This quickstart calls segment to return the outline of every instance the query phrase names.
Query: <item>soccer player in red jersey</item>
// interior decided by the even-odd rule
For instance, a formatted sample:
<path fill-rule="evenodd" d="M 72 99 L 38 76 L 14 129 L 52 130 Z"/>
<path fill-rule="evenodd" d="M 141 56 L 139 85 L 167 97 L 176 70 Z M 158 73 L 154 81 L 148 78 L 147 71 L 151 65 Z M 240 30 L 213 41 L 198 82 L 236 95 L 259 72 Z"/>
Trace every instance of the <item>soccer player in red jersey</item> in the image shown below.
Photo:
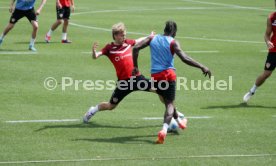
<path fill-rule="evenodd" d="M 117 86 L 112 95 L 109 102 L 102 102 L 95 106 L 90 107 L 86 113 L 83 118 L 83 123 L 87 123 L 92 116 L 99 111 L 111 110 L 115 108 L 125 96 L 134 91 L 139 90 L 150 91 L 151 86 L 150 86 L 149 80 L 144 78 L 144 76 L 138 73 L 132 78 L 133 61 L 132 56 L 132 47 L 142 39 L 142 38 L 136 40 L 126 39 L 126 29 L 124 23 L 118 23 L 112 26 L 112 33 L 114 41 L 106 45 L 101 51 L 97 52 L 98 43 L 94 43 L 92 47 L 92 59 L 96 59 L 102 56 L 102 55 L 106 55 L 112 63 L 116 70 L 117 78 L 118 76 Z"/>
<path fill-rule="evenodd" d="M 176 112 L 174 104 L 176 87 L 176 77 L 174 65 L 174 54 L 178 55 L 179 58 L 185 63 L 191 66 L 201 69 L 204 75 L 208 75 L 210 78 L 211 74 L 209 69 L 191 58 L 183 52 L 178 41 L 174 40 L 177 30 L 177 24 L 173 21 L 167 21 L 164 30 L 164 34 L 160 35 L 150 36 L 146 38 L 133 47 L 133 61 L 134 65 L 133 74 L 139 73 L 137 60 L 138 58 L 139 50 L 144 48 L 150 45 L 151 55 L 151 74 L 152 78 L 156 81 L 155 87 L 157 92 L 164 100 L 165 108 L 166 110 L 164 116 L 163 126 L 161 131 L 159 131 L 158 136 L 156 143 L 163 144 L 166 136 L 171 119 L 174 117 L 178 123 L 180 128 L 185 129 L 186 127 L 187 119 L 184 119 L 181 121 L 175 117 Z"/>
<path fill-rule="evenodd" d="M 276 12 L 273 12 L 268 16 L 267 21 L 266 31 L 265 32 L 264 39 L 268 49 L 268 53 L 264 68 L 264 70 L 262 74 L 258 76 L 252 88 L 244 95 L 243 100 L 246 104 L 248 102 L 252 95 L 253 96 L 254 95 L 258 87 L 259 87 L 264 83 L 266 79 L 270 77 L 276 66 Z M 275 1 L 275 8 L 276 6 L 276 0 Z"/>
<path fill-rule="evenodd" d="M 67 28 L 68 28 L 71 11 L 74 12 L 75 8 L 74 4 L 74 0 L 56 0 L 56 7 L 57 19 L 55 23 L 53 24 L 48 32 L 45 36 L 45 40 L 48 44 L 50 42 L 52 33 L 56 30 L 61 23 L 62 25 L 62 21 L 63 21 L 62 38 L 61 42 L 64 43 L 71 43 L 71 41 L 67 39 Z"/>

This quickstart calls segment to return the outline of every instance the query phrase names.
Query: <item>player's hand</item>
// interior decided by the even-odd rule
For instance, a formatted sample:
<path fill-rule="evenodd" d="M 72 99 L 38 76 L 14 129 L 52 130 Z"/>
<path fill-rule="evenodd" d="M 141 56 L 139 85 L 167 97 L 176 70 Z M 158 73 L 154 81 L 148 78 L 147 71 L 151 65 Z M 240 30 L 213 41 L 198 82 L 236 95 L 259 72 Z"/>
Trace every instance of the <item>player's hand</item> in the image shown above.
<path fill-rule="evenodd" d="M 132 71 L 132 76 L 136 76 L 139 72 L 139 69 L 136 67 L 134 67 Z"/>
<path fill-rule="evenodd" d="M 201 67 L 203 68 L 201 69 L 203 73 L 205 76 L 206 78 L 207 74 L 210 79 L 211 75 L 211 72 L 208 68 L 204 66 L 205 67 Z"/>
<path fill-rule="evenodd" d="M 152 36 L 156 35 L 156 32 L 154 31 L 153 30 L 150 34 L 150 36 Z"/>
<path fill-rule="evenodd" d="M 71 7 L 71 11 L 73 14 L 75 10 L 75 6 L 73 4 Z"/>
<path fill-rule="evenodd" d="M 61 9 L 62 7 L 61 3 L 57 2 L 56 5 L 58 9 Z"/>
<path fill-rule="evenodd" d="M 274 44 L 270 41 L 267 41 L 266 44 L 268 49 L 270 49 L 274 48 Z"/>
<path fill-rule="evenodd" d="M 12 13 L 14 12 L 14 7 L 12 5 L 9 9 L 9 12 Z"/>
<path fill-rule="evenodd" d="M 39 15 L 41 11 L 39 9 L 34 13 L 37 15 Z"/>
<path fill-rule="evenodd" d="M 95 49 L 95 52 L 98 47 L 98 42 L 94 42 L 92 46 L 92 50 L 94 51 Z"/>
<path fill-rule="evenodd" d="M 100 56 L 97 54 L 97 50 L 96 50 L 98 47 L 98 43 L 96 42 L 95 41 L 92 45 L 92 58 L 94 59 L 96 59 Z"/>

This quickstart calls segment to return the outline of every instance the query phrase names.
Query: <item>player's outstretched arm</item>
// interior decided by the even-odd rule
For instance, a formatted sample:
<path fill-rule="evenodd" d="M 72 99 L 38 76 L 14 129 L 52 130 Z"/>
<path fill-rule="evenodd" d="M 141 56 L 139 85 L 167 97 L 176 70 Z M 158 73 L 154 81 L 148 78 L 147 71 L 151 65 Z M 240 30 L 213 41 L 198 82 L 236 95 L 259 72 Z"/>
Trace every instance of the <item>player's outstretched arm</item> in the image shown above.
<path fill-rule="evenodd" d="M 15 0 L 11 0 L 9 11 L 11 13 L 13 13 L 15 6 L 14 7 Z"/>
<path fill-rule="evenodd" d="M 92 58 L 95 59 L 99 58 L 102 54 L 102 52 L 101 51 L 97 52 L 98 44 L 97 42 L 94 42 L 92 46 Z"/>
<path fill-rule="evenodd" d="M 39 15 L 40 14 L 42 9 L 46 3 L 47 0 L 42 0 L 42 1 L 39 7 L 36 11 L 36 15 Z"/>
<path fill-rule="evenodd" d="M 267 22 L 267 26 L 266 31 L 264 37 L 264 39 L 268 49 L 270 49 L 274 48 L 274 44 L 272 43 L 270 37 L 271 39 L 272 29 L 272 24 L 270 19 L 268 16 Z"/>
<path fill-rule="evenodd" d="M 182 61 L 183 62 L 191 66 L 195 67 L 200 68 L 205 76 L 209 76 L 210 79 L 211 75 L 211 71 L 206 67 L 198 62 L 194 60 L 186 54 L 184 52 L 181 48 L 179 42 L 175 40 L 175 44 L 174 42 L 173 47 L 175 52 Z"/>
<path fill-rule="evenodd" d="M 139 72 L 138 67 L 138 57 L 140 49 L 142 49 L 148 46 L 151 40 L 151 36 L 149 36 L 139 42 L 134 46 L 132 50 L 133 58 L 134 68 L 132 72 L 133 75 L 135 75 Z"/>
<path fill-rule="evenodd" d="M 136 44 L 141 42 L 143 40 L 150 36 L 152 39 L 153 37 L 156 33 L 155 31 L 152 31 L 149 36 L 139 38 L 135 40 L 135 42 Z"/>
<path fill-rule="evenodd" d="M 74 14 L 75 9 L 74 0 L 71 0 L 71 10 Z"/>

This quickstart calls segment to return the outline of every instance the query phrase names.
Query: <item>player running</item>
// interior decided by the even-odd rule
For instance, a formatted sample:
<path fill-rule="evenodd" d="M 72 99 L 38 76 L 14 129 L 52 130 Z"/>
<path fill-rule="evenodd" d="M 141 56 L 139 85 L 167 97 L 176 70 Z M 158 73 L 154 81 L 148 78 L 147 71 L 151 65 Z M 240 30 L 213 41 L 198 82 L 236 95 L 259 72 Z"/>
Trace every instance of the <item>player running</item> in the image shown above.
<path fill-rule="evenodd" d="M 257 78 L 254 85 L 253 86 L 245 95 L 244 94 L 243 100 L 246 104 L 253 95 L 254 95 L 258 87 L 260 87 L 266 80 L 266 79 L 270 77 L 276 66 L 276 22 L 276 12 L 274 12 L 270 14 L 267 19 L 267 25 L 264 37 L 264 39 L 268 49 L 268 53 L 267 58 L 265 64 L 263 73 L 259 76 Z M 276 6 L 276 0 L 275 1 L 275 8 Z"/>
<path fill-rule="evenodd" d="M 139 73 L 137 60 L 138 58 L 139 50 L 144 48 L 150 45 L 151 55 L 151 77 L 157 81 L 155 85 L 158 94 L 163 97 L 166 110 L 164 116 L 163 127 L 161 131 L 159 131 L 158 136 L 156 143 L 163 144 L 167 133 L 168 128 L 172 118 L 176 112 L 174 104 L 175 97 L 176 79 L 176 75 L 174 65 L 174 54 L 178 55 L 182 62 L 194 67 L 200 68 L 205 76 L 208 75 L 210 78 L 211 74 L 209 69 L 201 64 L 197 62 L 184 53 L 180 47 L 180 43 L 173 38 L 176 36 L 177 28 L 177 24 L 173 21 L 167 21 L 164 30 L 164 34 L 162 35 L 149 36 L 133 47 L 133 61 L 134 65 L 133 74 Z M 184 129 L 187 121 L 185 118 L 182 122 L 177 119 L 180 128 Z"/>
<path fill-rule="evenodd" d="M 71 14 L 71 10 L 73 13 L 75 9 L 74 0 L 56 0 L 56 6 L 57 20 L 53 23 L 51 27 L 45 36 L 45 40 L 48 44 L 50 42 L 52 33 L 57 29 L 60 24 L 62 24 L 62 20 L 63 21 L 62 34 L 62 38 L 61 42 L 64 43 L 71 43 L 71 41 L 67 39 L 67 30 L 69 23 L 70 16 Z"/>

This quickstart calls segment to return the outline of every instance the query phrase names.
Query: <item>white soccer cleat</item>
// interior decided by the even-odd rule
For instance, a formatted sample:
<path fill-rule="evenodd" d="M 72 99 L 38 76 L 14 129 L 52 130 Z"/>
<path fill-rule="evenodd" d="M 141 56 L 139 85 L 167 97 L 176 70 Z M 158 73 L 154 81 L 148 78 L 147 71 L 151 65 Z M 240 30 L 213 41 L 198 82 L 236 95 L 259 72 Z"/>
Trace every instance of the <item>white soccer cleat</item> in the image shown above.
<path fill-rule="evenodd" d="M 252 96 L 255 94 L 253 93 L 249 91 L 250 92 L 248 92 L 244 95 L 243 100 L 246 104 L 247 103 L 251 97 Z"/>
<path fill-rule="evenodd" d="M 92 117 L 93 116 L 95 115 L 93 114 L 89 111 L 95 107 L 90 107 L 90 108 L 85 114 L 83 118 L 83 123 L 88 123 L 88 122 Z"/>
<path fill-rule="evenodd" d="M 37 51 L 35 47 L 32 45 L 30 45 L 29 48 L 30 51 L 36 52 Z"/>
<path fill-rule="evenodd" d="M 51 38 L 51 36 L 48 36 L 46 33 L 45 38 L 45 42 L 48 43 L 50 42 Z"/>

